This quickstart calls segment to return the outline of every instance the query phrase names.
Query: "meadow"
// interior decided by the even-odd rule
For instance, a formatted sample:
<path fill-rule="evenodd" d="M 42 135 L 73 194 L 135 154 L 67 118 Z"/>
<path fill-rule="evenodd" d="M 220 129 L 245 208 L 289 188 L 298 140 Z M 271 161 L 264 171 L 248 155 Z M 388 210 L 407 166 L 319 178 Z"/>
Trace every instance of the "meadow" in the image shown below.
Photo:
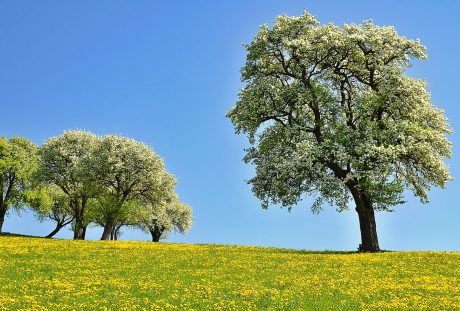
<path fill-rule="evenodd" d="M 179 310 L 300 310 L 430 310 L 460 310 L 460 253 L 434 252 L 388 252 L 372 253 L 336 252 L 313 252 L 271 248 L 215 245 L 204 245 L 111 241 L 81 241 L 0 236 L 0 310 L 7 310 Z"/>

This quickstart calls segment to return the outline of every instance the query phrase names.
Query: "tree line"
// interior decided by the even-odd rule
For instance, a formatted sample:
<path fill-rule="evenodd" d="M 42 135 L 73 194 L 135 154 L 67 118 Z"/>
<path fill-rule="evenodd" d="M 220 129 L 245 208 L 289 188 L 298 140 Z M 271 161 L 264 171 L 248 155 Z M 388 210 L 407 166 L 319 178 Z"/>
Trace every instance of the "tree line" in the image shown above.
<path fill-rule="evenodd" d="M 61 136 L 49 138 L 42 146 L 37 146 L 28 139 L 20 137 L 5 138 L 0 137 L 0 224 L 0 233 L 8 211 L 19 211 L 25 208 L 31 209 L 40 221 L 49 220 L 55 222 L 55 229 L 45 237 L 52 237 L 69 224 L 74 232 L 73 239 L 85 240 L 87 226 L 92 225 L 104 227 L 101 240 L 118 240 L 123 227 L 137 228 L 151 234 L 152 240 L 157 242 L 169 232 L 176 230 L 182 233 L 188 232 L 192 224 L 192 211 L 190 206 L 180 201 L 175 191 L 176 180 L 174 176 L 167 172 L 162 160 L 151 147 L 136 140 L 118 135 L 98 136 L 85 130 L 65 131 Z"/>

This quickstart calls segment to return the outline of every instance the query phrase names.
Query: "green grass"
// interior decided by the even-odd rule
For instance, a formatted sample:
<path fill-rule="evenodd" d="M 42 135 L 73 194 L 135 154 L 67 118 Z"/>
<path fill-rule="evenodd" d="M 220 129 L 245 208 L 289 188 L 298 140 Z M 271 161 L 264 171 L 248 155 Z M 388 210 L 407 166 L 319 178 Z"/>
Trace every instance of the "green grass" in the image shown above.
<path fill-rule="evenodd" d="M 374 254 L 347 252 L 310 252 L 271 248 L 213 245 L 195 245 L 141 242 L 78 241 L 31 238 L 12 236 L 0 236 L 0 310 L 26 309 L 35 310 L 101 310 L 105 308 L 116 310 L 150 309 L 245 310 L 275 309 L 280 310 L 354 310 L 358 309 L 383 310 L 455 310 L 460 309 L 460 253 L 422 252 L 386 252 Z"/>

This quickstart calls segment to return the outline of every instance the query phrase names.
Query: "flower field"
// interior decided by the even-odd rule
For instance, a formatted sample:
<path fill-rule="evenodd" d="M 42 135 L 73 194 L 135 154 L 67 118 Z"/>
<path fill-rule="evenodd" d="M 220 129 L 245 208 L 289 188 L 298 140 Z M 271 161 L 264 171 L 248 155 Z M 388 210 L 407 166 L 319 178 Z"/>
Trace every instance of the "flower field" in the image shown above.
<path fill-rule="evenodd" d="M 291 310 L 386 310 L 453 310 L 460 309 L 460 253 L 414 252 L 389 252 L 373 254 L 310 252 L 268 248 L 212 245 L 196 245 L 138 242 L 77 241 L 16 237 L 0 237 L 0 310 L 105 310 L 169 310 L 251 310 L 268 309 Z"/>

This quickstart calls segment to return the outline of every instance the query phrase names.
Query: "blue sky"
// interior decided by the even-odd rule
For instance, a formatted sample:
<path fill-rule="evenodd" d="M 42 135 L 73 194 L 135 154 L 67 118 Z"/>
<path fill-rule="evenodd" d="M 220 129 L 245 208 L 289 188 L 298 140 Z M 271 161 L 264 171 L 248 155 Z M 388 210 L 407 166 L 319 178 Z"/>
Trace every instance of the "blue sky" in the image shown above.
<path fill-rule="evenodd" d="M 306 8 L 323 23 L 358 23 L 371 17 L 377 25 L 394 25 L 399 33 L 410 38 L 418 38 L 428 47 L 429 61 L 415 63 L 409 74 L 428 80 L 434 104 L 444 109 L 455 132 L 450 138 L 454 144 L 453 157 L 448 162 L 455 180 L 445 189 L 433 189 L 430 202 L 425 205 L 408 195 L 408 203 L 396 208 L 396 213 L 377 213 L 377 224 L 381 248 L 395 250 L 437 250 L 460 251 L 460 207 L 458 196 L 460 191 L 459 138 L 460 119 L 458 99 L 460 43 L 458 39 L 460 2 L 450 1 L 435 4 L 431 1 L 159 1 L 0 1 L 0 136 L 24 136 L 39 144 L 67 129 L 85 129 L 99 134 L 116 133 L 131 137 L 151 145 L 165 161 L 167 168 L 179 179 L 178 194 L 193 207 L 195 223 L 188 235 L 170 234 L 168 241 L 186 243 L 216 243 L 271 246 L 304 249 L 356 249 L 360 241 L 358 219 L 354 210 L 338 213 L 332 207 L 317 215 L 311 214 L 309 207 L 312 201 L 306 200 L 290 212 L 275 206 L 263 211 L 245 181 L 254 174 L 253 169 L 241 161 L 248 143 L 245 137 L 235 135 L 231 123 L 224 115 L 234 104 L 241 85 L 239 71 L 245 60 L 245 51 L 241 43 L 248 43 L 261 24 L 271 23 L 278 14 L 300 15 Z M 52 223 L 38 223 L 30 213 L 24 212 L 19 216 L 11 213 L 4 224 L 4 231 L 41 235 L 47 234 L 52 228 Z M 121 238 L 147 240 L 148 236 L 139 231 L 126 230 Z M 92 228 L 87 236 L 92 239 L 99 239 L 102 229 Z M 71 237 L 71 230 L 64 229 L 58 237 Z"/>

